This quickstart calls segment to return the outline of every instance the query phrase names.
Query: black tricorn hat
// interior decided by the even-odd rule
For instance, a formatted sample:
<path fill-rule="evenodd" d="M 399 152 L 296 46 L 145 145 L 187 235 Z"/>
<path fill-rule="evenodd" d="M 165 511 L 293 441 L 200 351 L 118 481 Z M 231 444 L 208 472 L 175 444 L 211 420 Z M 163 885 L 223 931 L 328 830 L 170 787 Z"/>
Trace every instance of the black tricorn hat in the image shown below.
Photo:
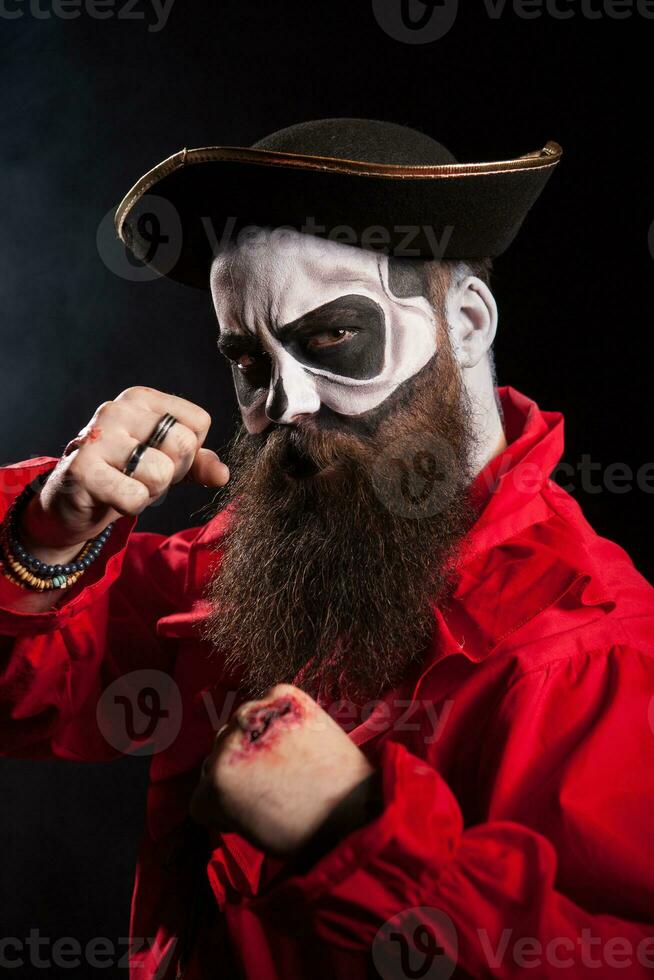
<path fill-rule="evenodd" d="M 459 163 L 443 145 L 418 130 L 393 123 L 366 119 L 336 118 L 304 122 L 279 130 L 249 147 L 219 146 L 180 150 L 154 167 L 136 182 L 115 211 L 115 226 L 121 241 L 156 272 L 188 285 L 208 289 L 211 260 L 223 243 L 254 227 L 289 228 L 402 257 L 425 259 L 476 259 L 499 256 L 507 249 L 563 154 L 560 145 L 550 141 L 540 150 L 506 160 L 482 163 Z"/>

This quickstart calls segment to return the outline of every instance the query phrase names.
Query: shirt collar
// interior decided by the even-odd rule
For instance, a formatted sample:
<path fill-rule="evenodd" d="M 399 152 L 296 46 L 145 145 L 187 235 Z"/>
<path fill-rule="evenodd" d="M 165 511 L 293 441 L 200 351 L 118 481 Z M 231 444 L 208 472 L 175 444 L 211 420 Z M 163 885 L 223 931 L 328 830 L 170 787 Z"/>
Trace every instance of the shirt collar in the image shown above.
<path fill-rule="evenodd" d="M 497 391 L 502 413 L 507 447 L 490 461 L 476 477 L 471 488 L 472 497 L 478 516 L 465 541 L 462 560 L 466 561 L 522 530 L 530 524 L 547 517 L 551 512 L 540 495 L 562 455 L 564 447 L 564 421 L 561 413 L 542 411 L 535 402 L 511 387 L 500 387 Z"/>

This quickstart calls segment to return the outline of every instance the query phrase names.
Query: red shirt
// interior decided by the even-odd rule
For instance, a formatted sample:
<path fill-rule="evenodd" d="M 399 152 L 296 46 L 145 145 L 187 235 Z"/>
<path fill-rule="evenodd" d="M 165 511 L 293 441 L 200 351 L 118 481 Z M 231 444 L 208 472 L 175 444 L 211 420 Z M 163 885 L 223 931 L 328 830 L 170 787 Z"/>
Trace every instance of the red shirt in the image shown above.
<path fill-rule="evenodd" d="M 654 593 L 621 548 L 592 531 L 574 500 L 549 479 L 563 449 L 563 421 L 510 388 L 501 390 L 508 446 L 476 479 L 481 514 L 465 541 L 455 595 L 445 608 L 435 608 L 435 627 L 429 654 L 401 685 L 375 704 L 350 706 L 338 720 L 382 773 L 383 809 L 302 873 L 266 857 L 236 834 L 216 835 L 207 845 L 186 818 L 188 801 L 214 733 L 241 699 L 237 677 L 228 675 L 196 635 L 207 610 L 202 591 L 218 554 L 225 515 L 170 537 L 133 531 L 134 520 L 118 521 L 106 551 L 57 609 L 36 615 L 0 610 L 2 745 L 6 756 L 106 760 L 120 752 L 119 735 L 106 737 L 108 723 L 125 732 L 126 707 L 97 710 L 100 695 L 121 675 L 134 692 L 171 676 L 175 682 L 163 696 L 170 731 L 152 758 L 146 830 L 139 857 L 132 910 L 132 935 L 139 939 L 132 955 L 132 978 L 248 977 L 253 980 L 431 976 L 514 977 L 650 976 L 654 968 L 654 766 Z M 54 462 L 43 458 L 4 468 L 4 508 L 26 482 Z M 179 974 L 177 960 L 187 943 L 192 957 Z"/>

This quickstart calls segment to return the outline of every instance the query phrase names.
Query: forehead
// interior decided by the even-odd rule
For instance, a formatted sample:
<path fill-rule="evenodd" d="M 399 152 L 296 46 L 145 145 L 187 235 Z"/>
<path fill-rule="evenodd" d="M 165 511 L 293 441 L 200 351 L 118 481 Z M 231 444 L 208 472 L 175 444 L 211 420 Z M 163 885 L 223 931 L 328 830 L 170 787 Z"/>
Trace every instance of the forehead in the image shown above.
<path fill-rule="evenodd" d="M 210 277 L 210 285 L 216 312 L 221 329 L 255 331 L 263 326 L 278 326 L 297 320 L 309 311 L 346 293 L 358 293 L 374 297 L 385 291 L 381 267 L 386 258 L 370 251 L 286 229 L 258 230 L 228 245 L 213 260 Z"/>

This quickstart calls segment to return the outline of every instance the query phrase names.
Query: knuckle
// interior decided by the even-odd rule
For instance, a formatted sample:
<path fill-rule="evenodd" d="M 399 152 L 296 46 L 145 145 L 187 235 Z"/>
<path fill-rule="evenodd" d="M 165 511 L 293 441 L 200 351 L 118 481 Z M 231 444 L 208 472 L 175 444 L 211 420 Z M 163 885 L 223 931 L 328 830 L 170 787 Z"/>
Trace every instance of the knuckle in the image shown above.
<path fill-rule="evenodd" d="M 69 485 L 84 486 L 90 489 L 101 479 L 104 468 L 104 461 L 99 451 L 92 446 L 82 445 L 70 458 L 70 462 L 65 471 L 65 478 Z"/>
<path fill-rule="evenodd" d="M 249 700 L 240 705 L 239 708 L 234 713 L 233 720 L 237 725 L 247 718 L 249 712 L 260 704 L 260 700 Z"/>
<path fill-rule="evenodd" d="M 186 427 L 181 427 L 177 434 L 177 444 L 176 446 L 178 454 L 182 457 L 193 456 L 197 450 L 198 446 L 198 440 L 194 433 Z"/>
<path fill-rule="evenodd" d="M 169 457 L 162 453 L 161 468 L 163 481 L 167 484 L 171 482 L 175 474 L 175 466 L 173 460 Z"/>
<path fill-rule="evenodd" d="M 100 404 L 96 410 L 93 418 L 96 420 L 107 417 L 111 412 L 114 407 L 114 401 L 109 400 Z"/>
<path fill-rule="evenodd" d="M 131 386 L 125 389 L 116 397 L 115 401 L 128 401 L 137 399 L 147 393 L 150 389 L 145 386 L 138 385 L 134 386 Z"/>
<path fill-rule="evenodd" d="M 158 491 L 165 489 L 170 483 L 174 477 L 175 469 L 174 463 L 166 454 L 159 453 L 160 458 L 155 461 L 152 470 L 152 481 Z"/>
<path fill-rule="evenodd" d="M 133 480 L 133 486 L 124 489 L 120 496 L 120 501 L 124 509 L 128 512 L 133 513 L 141 509 L 150 502 L 150 492 L 146 486 L 139 481 Z"/>
<path fill-rule="evenodd" d="M 83 446 L 71 459 L 66 467 L 62 467 L 58 475 L 60 481 L 64 479 L 78 483 L 82 483 L 86 475 L 88 467 L 86 459 L 82 452 Z"/>
<path fill-rule="evenodd" d="M 208 429 L 211 425 L 212 420 L 210 415 L 207 411 L 202 408 L 198 406 L 197 409 L 197 424 L 199 429 L 203 430 Z"/>
<path fill-rule="evenodd" d="M 140 503 L 149 498 L 150 493 L 147 485 L 139 480 L 135 480 L 132 489 L 133 495 L 136 501 Z"/>
<path fill-rule="evenodd" d="M 301 693 L 299 689 L 290 684 L 280 683 L 273 686 L 267 690 L 264 696 L 264 699 L 283 697 L 284 696 L 297 695 Z"/>
<path fill-rule="evenodd" d="M 119 482 L 119 475 L 110 469 L 102 465 L 96 461 L 91 461 L 85 467 L 83 476 L 80 481 L 80 485 L 84 485 L 91 497 L 97 500 L 104 500 L 110 497 L 114 493 Z"/>

